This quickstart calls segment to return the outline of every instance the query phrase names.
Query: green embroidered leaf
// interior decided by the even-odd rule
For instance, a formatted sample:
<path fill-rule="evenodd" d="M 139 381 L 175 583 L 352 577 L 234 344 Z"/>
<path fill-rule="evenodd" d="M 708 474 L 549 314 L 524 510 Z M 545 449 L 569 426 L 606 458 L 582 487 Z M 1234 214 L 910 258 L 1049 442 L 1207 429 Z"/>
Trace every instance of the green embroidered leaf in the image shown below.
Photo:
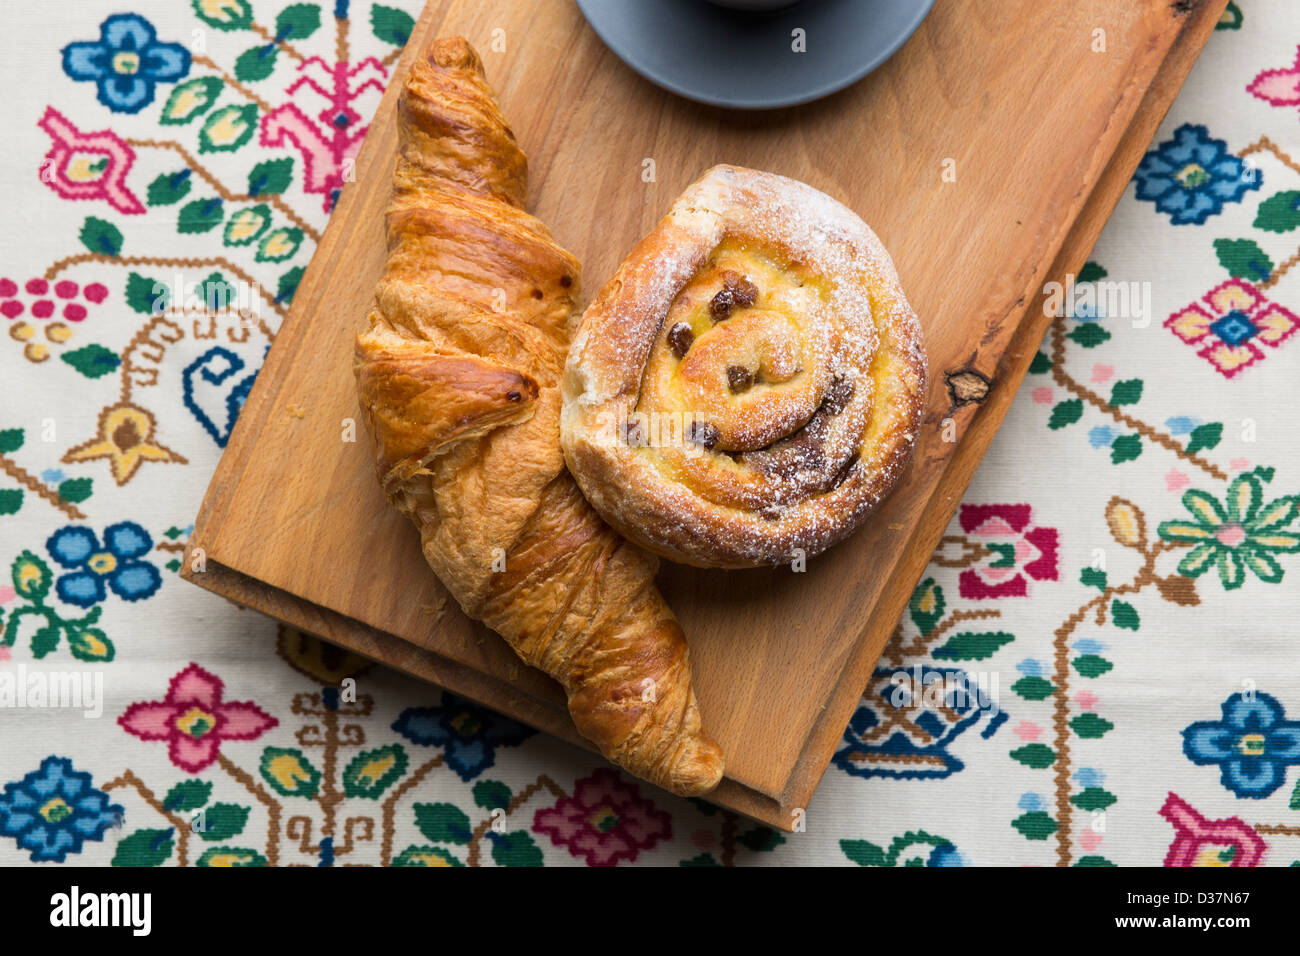
<path fill-rule="evenodd" d="M 184 234 L 205 233 L 219 225 L 224 217 L 224 207 L 221 199 L 212 196 L 212 198 L 195 200 L 180 208 L 177 227 L 179 232 Z"/>
<path fill-rule="evenodd" d="M 1112 390 L 1110 403 L 1115 406 L 1121 406 L 1135 404 L 1140 400 L 1143 392 L 1143 381 L 1139 379 L 1117 381 Z"/>
<path fill-rule="evenodd" d="M 232 282 L 227 281 L 220 272 L 212 272 L 199 286 L 198 291 L 201 296 L 201 305 L 210 311 L 221 311 L 236 305 L 238 301 L 238 287 Z"/>
<path fill-rule="evenodd" d="M 1032 361 L 1028 371 L 1032 374 L 1043 374 L 1051 370 L 1052 366 L 1052 362 L 1044 352 L 1038 351 Z"/>
<path fill-rule="evenodd" d="M 1097 855 L 1086 855 L 1078 859 L 1073 865 L 1076 867 L 1116 867 L 1116 864 L 1101 856 Z"/>
<path fill-rule="evenodd" d="M 512 794 L 510 788 L 505 784 L 498 781 L 484 779 L 476 783 L 472 790 L 475 805 L 487 810 L 502 809 L 508 807 Z"/>
<path fill-rule="evenodd" d="M 242 82 L 254 82 L 266 79 L 274 72 L 279 50 L 274 43 L 258 45 L 247 50 L 237 57 L 235 63 L 235 77 Z"/>
<path fill-rule="evenodd" d="M 1076 280 L 1079 284 L 1096 282 L 1106 277 L 1109 273 L 1104 268 L 1094 261 L 1088 261 L 1080 270 Z"/>
<path fill-rule="evenodd" d="M 146 315 L 160 314 L 170 306 L 170 291 L 166 284 L 131 272 L 128 276 L 125 297 L 128 306 L 137 312 Z"/>
<path fill-rule="evenodd" d="M 1138 613 L 1134 607 L 1126 602 L 1117 600 L 1112 603 L 1111 611 L 1113 623 L 1118 627 L 1135 631 L 1139 629 L 1140 621 Z"/>
<path fill-rule="evenodd" d="M 1244 17 L 1237 3 L 1230 0 L 1215 27 L 1215 30 L 1240 30 Z"/>
<path fill-rule="evenodd" d="M 89 478 L 76 478 L 63 480 L 57 487 L 57 494 L 64 500 L 71 503 L 79 503 L 91 497 L 93 486 L 93 480 Z"/>
<path fill-rule="evenodd" d="M 679 867 L 720 867 L 721 863 L 716 860 L 711 854 L 703 853 L 689 859 L 679 862 Z"/>
<path fill-rule="evenodd" d="M 403 10 L 374 3 L 371 9 L 370 20 L 373 32 L 378 39 L 401 47 L 408 41 L 415 24 L 413 18 Z"/>
<path fill-rule="evenodd" d="M 404 850 L 393 860 L 392 867 L 465 867 L 464 863 L 448 850 L 438 847 L 411 845 Z"/>
<path fill-rule="evenodd" d="M 250 244 L 263 234 L 270 225 L 272 218 L 270 207 L 264 204 L 239 209 L 230 216 L 223 233 L 223 242 L 228 246 L 245 246 Z"/>
<path fill-rule="evenodd" d="M 935 659 L 948 660 L 983 660 L 993 655 L 998 649 L 1014 640 L 1014 636 L 1004 632 L 964 632 L 955 635 L 944 644 L 934 650 L 932 655 Z"/>
<path fill-rule="evenodd" d="M 249 195 L 256 196 L 280 194 L 287 190 L 292 178 L 293 159 L 288 157 L 261 161 L 254 166 L 249 175 Z"/>
<path fill-rule="evenodd" d="M 262 776 L 274 790 L 284 796 L 313 797 L 317 793 L 322 775 L 303 754 L 300 750 L 274 747 L 267 747 L 262 754 L 259 769 Z"/>
<path fill-rule="evenodd" d="M 1224 424 L 1218 422 L 1202 424 L 1193 429 L 1190 435 L 1186 450 L 1190 454 L 1205 449 L 1213 449 L 1220 443 Z"/>
<path fill-rule="evenodd" d="M 179 201 L 189 193 L 192 187 L 192 175 L 188 168 L 175 173 L 165 173 L 160 175 L 151 182 L 147 189 L 146 199 L 149 206 L 171 205 Z"/>
<path fill-rule="evenodd" d="M 79 234 L 80 241 L 91 253 L 110 256 L 119 256 L 124 242 L 121 231 L 110 222 L 92 216 L 87 217 Z"/>
<path fill-rule="evenodd" d="M 1082 675 L 1089 678 L 1096 678 L 1112 669 L 1114 665 L 1109 661 L 1097 655 L 1087 654 L 1074 659 L 1072 663 L 1076 670 Z"/>
<path fill-rule="evenodd" d="M 0 489 L 0 516 L 14 514 L 20 510 L 23 500 L 23 491 L 18 489 Z"/>
<path fill-rule="evenodd" d="M 739 842 L 748 849 L 755 852 L 769 852 L 785 842 L 785 838 L 777 830 L 764 826 L 757 826 L 740 835 Z"/>
<path fill-rule="evenodd" d="M 61 634 L 59 627 L 53 624 L 49 624 L 40 628 L 31 637 L 31 648 L 33 657 L 39 659 L 46 656 L 57 648 Z"/>
<path fill-rule="evenodd" d="M 922 635 L 927 634 L 940 620 L 945 612 L 946 604 L 942 588 L 938 586 L 933 578 L 926 578 L 915 590 L 909 600 L 908 608 L 910 617 Z"/>
<path fill-rule="evenodd" d="M 1010 689 L 1026 700 L 1035 701 L 1046 699 L 1055 689 L 1054 685 L 1044 678 L 1037 676 L 1024 676 L 1015 682 Z"/>
<path fill-rule="evenodd" d="M 1111 444 L 1111 460 L 1115 465 L 1138 458 L 1142 452 L 1141 436 L 1134 434 L 1119 437 Z"/>
<path fill-rule="evenodd" d="M 24 550 L 15 559 L 11 566 L 11 579 L 18 595 L 34 603 L 39 603 L 48 595 L 53 573 L 48 565 L 30 550 Z"/>
<path fill-rule="evenodd" d="M 124 838 L 118 844 L 110 865 L 117 867 L 157 867 L 170 857 L 174 846 L 174 828 L 160 829 L 149 828 L 138 830 Z"/>
<path fill-rule="evenodd" d="M 96 379 L 114 372 L 120 367 L 121 359 L 117 354 L 99 344 L 90 344 L 81 348 L 60 354 L 61 360 L 88 378 Z"/>
<path fill-rule="evenodd" d="M 320 8 L 313 3 L 298 3 L 285 8 L 276 16 L 276 38 L 287 40 L 299 40 L 307 38 L 319 28 L 321 23 Z"/>
<path fill-rule="evenodd" d="M 1085 348 L 1093 348 L 1109 340 L 1111 336 L 1109 332 L 1098 323 L 1094 322 L 1087 322 L 1078 324 L 1065 336 Z"/>
<path fill-rule="evenodd" d="M 1083 407 L 1080 399 L 1070 399 L 1058 403 L 1052 410 L 1048 425 L 1050 429 L 1057 430 L 1078 421 L 1082 417 Z"/>
<path fill-rule="evenodd" d="M 217 110 L 210 115 L 205 121 L 199 135 L 199 153 L 235 151 L 244 145 L 252 138 L 257 126 L 257 107 L 251 103 L 245 106 L 230 105 Z"/>
<path fill-rule="evenodd" d="M 1089 787 L 1073 795 L 1070 799 L 1073 804 L 1086 811 L 1093 812 L 1106 809 L 1115 803 L 1118 799 L 1111 792 L 1099 787 Z"/>
<path fill-rule="evenodd" d="M 253 23 L 253 13 L 248 0 L 191 0 L 195 14 L 207 24 L 225 32 L 246 29 Z"/>
<path fill-rule="evenodd" d="M 1080 576 L 1080 582 L 1086 586 L 1096 587 L 1100 590 L 1105 590 L 1107 583 L 1107 575 L 1105 571 L 1090 566 L 1082 569 Z"/>
<path fill-rule="evenodd" d="M 288 303 L 292 301 L 298 285 L 304 273 L 304 267 L 298 266 L 287 271 L 280 279 L 277 286 L 275 301 L 281 303 Z"/>
<path fill-rule="evenodd" d="M 24 429 L 20 428 L 12 428 L 8 429 L 0 430 L 0 454 L 9 454 L 18 450 L 24 445 L 25 435 Z"/>
<path fill-rule="evenodd" d="M 393 783 L 405 773 L 408 763 L 408 756 L 400 744 L 391 744 L 376 749 L 360 753 L 349 763 L 343 774 L 344 791 L 348 796 L 376 799 Z"/>
<path fill-rule="evenodd" d="M 889 865 L 885 852 L 882 848 L 868 841 L 858 840 L 842 839 L 839 846 L 849 860 L 860 866 L 872 866 L 881 867 Z"/>
<path fill-rule="evenodd" d="M 472 836 L 471 824 L 466 814 L 451 803 L 421 803 L 414 806 L 417 827 L 426 838 L 434 842 L 441 843 L 467 844 Z"/>
<path fill-rule="evenodd" d="M 1255 228 L 1278 233 L 1288 232 L 1300 226 L 1300 191 L 1282 191 L 1261 202 L 1253 224 Z"/>
<path fill-rule="evenodd" d="M 301 244 L 303 237 L 303 233 L 299 228 L 281 227 L 270 232 L 259 242 L 255 257 L 258 262 L 280 262 L 288 259 L 295 255 Z"/>
<path fill-rule="evenodd" d="M 1234 277 L 1246 279 L 1253 282 L 1261 282 L 1270 278 L 1274 267 L 1272 261 L 1254 241 L 1247 239 L 1221 239 L 1215 239 L 1213 245 L 1221 265 Z"/>
<path fill-rule="evenodd" d="M 219 77 L 195 77 L 174 87 L 163 107 L 159 122 L 163 125 L 185 125 L 209 110 L 220 94 L 223 85 Z"/>
<path fill-rule="evenodd" d="M 1100 738 L 1114 727 L 1113 723 L 1104 719 L 1094 713 L 1089 712 L 1078 715 L 1069 722 L 1070 726 L 1079 737 L 1087 739 L 1093 739 Z"/>
<path fill-rule="evenodd" d="M 509 867 L 539 867 L 543 865 L 543 855 L 530 834 L 521 830 L 504 834 L 488 833 L 492 847 L 491 853 L 493 860 L 498 866 Z"/>
<path fill-rule="evenodd" d="M 168 792 L 163 801 L 163 806 L 166 810 L 174 812 L 189 812 L 202 806 L 210 799 L 213 786 L 212 782 L 195 779 L 189 779 L 176 784 Z"/>
<path fill-rule="evenodd" d="M 250 811 L 249 807 L 228 803 L 215 803 L 202 812 L 202 826 L 198 832 L 202 839 L 207 842 L 215 842 L 228 839 L 241 833 L 246 825 Z"/>
<path fill-rule="evenodd" d="M 266 858 L 254 850 L 247 848 L 221 846 L 211 848 L 203 853 L 196 862 L 196 866 L 206 868 L 214 867 L 245 868 L 269 866 Z"/>
<path fill-rule="evenodd" d="M 1031 743 L 1010 752 L 1011 757 L 1021 763 L 1034 769 L 1044 769 L 1055 763 L 1057 755 L 1051 748 L 1044 744 L 1038 743 Z"/>
<path fill-rule="evenodd" d="M 109 662 L 115 658 L 115 647 L 103 630 L 97 628 L 69 625 L 68 631 L 69 650 L 76 659 L 89 662 Z"/>
<path fill-rule="evenodd" d="M 1289 805 L 1289 809 L 1296 810 L 1300 810 L 1300 779 L 1298 779 L 1290 799 Z"/>
<path fill-rule="evenodd" d="M 1033 811 L 1024 814 L 1012 821 L 1012 825 L 1028 840 L 1044 841 L 1056 831 L 1058 827 L 1057 821 L 1044 811 Z"/>

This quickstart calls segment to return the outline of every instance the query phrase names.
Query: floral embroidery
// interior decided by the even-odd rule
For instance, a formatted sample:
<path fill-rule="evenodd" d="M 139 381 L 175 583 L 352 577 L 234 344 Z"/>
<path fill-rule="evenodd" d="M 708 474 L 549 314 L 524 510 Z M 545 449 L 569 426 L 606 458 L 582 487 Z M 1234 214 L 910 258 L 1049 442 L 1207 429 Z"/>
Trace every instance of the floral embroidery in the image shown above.
<path fill-rule="evenodd" d="M 1163 325 L 1186 344 L 1200 347 L 1198 353 L 1226 378 L 1232 378 L 1245 368 L 1265 358 L 1266 353 L 1258 347 L 1263 344 L 1273 350 L 1293 335 L 1300 326 L 1300 318 L 1282 306 L 1270 301 L 1244 280 L 1233 277 L 1213 289 L 1200 300 L 1170 315 Z"/>
<path fill-rule="evenodd" d="M 187 459 L 154 439 L 156 424 L 153 414 L 128 400 L 105 408 L 100 412 L 96 435 L 85 442 L 68 449 L 61 461 L 71 464 L 101 459 L 109 460 L 114 481 L 120 486 L 127 483 L 142 463 L 148 461 L 186 463 Z"/>
<path fill-rule="evenodd" d="M 1164 859 L 1164 867 L 1252 867 L 1261 864 L 1267 845 L 1257 832 L 1239 818 L 1235 817 L 1211 821 L 1204 817 L 1182 798 L 1171 792 L 1158 813 L 1175 827 L 1175 837 Z"/>
<path fill-rule="evenodd" d="M 1266 583 L 1279 583 L 1285 573 L 1273 554 L 1300 552 L 1300 535 L 1285 530 L 1300 514 L 1300 496 L 1285 496 L 1263 505 L 1263 483 L 1257 473 L 1244 473 L 1232 481 L 1222 504 L 1207 492 L 1195 489 L 1185 491 L 1181 501 L 1195 520 L 1164 521 L 1158 528 L 1159 536 L 1167 541 L 1196 545 L 1178 564 L 1178 573 L 1194 579 L 1215 565 L 1224 588 L 1230 590 L 1243 586 L 1246 568 Z"/>
<path fill-rule="evenodd" d="M 642 850 L 648 850 L 660 841 L 671 837 L 671 816 L 641 796 L 636 786 L 622 781 L 614 769 L 602 768 L 575 784 L 573 797 L 562 797 L 554 806 L 537 811 L 532 828 L 535 832 L 548 836 L 555 845 L 566 848 L 575 857 L 583 858 L 589 866 L 612 866 L 621 861 L 633 862 Z"/>
<path fill-rule="evenodd" d="M 1249 170 L 1242 159 L 1230 153 L 1224 141 L 1211 138 L 1205 126 L 1185 124 L 1174 131 L 1173 137 L 1145 155 L 1135 174 L 1138 199 L 1154 202 L 1158 210 L 1169 215 L 1174 224 L 1203 224 L 1210 216 L 1220 213 L 1225 203 L 1239 202 L 1247 191 L 1260 189 L 1263 180 L 1257 171 Z"/>
<path fill-rule="evenodd" d="M 893 840 L 887 849 L 865 840 L 843 839 L 839 841 L 840 849 L 849 860 L 860 866 L 889 867 L 901 866 L 912 867 L 963 867 L 968 863 L 950 840 L 921 831 L 909 831 Z"/>
<path fill-rule="evenodd" d="M 1258 74 L 1247 87 L 1248 92 L 1275 107 L 1292 106 L 1300 105 L 1300 48 L 1298 48 L 1295 62 L 1291 67 L 1266 70 Z"/>
<path fill-rule="evenodd" d="M 52 284 L 41 276 L 27 280 L 21 290 L 29 299 L 25 302 L 15 281 L 0 277 L 0 314 L 14 323 L 9 329 L 9 337 L 24 344 L 23 355 L 29 362 L 38 363 L 49 359 L 51 346 L 60 347 L 73 336 L 73 327 L 68 323 L 81 323 L 88 316 L 88 306 L 103 302 L 109 291 L 100 283 L 89 283 L 84 289 L 76 282 L 64 280 Z M 24 320 L 18 321 L 25 314 L 40 321 L 45 342 L 38 341 L 37 327 Z M 69 356 L 66 360 L 75 365 L 79 359 Z"/>
<path fill-rule="evenodd" d="M 1029 596 L 1029 581 L 1054 581 L 1058 579 L 1058 535 L 1056 529 L 1031 526 L 1031 508 L 1028 504 L 1006 505 L 963 505 L 960 510 L 959 522 L 963 531 L 987 552 L 988 559 L 975 567 L 964 570 L 959 577 L 959 591 L 962 597 L 972 599 Z"/>
<path fill-rule="evenodd" d="M 1236 693 L 1222 704 L 1222 720 L 1193 723 L 1183 731 L 1183 751 L 1195 765 L 1220 765 L 1222 785 L 1239 797 L 1261 799 L 1273 793 L 1284 784 L 1286 766 L 1300 763 L 1300 721 L 1288 721 L 1280 703 L 1270 695 L 1260 692 L 1252 695 Z"/>
<path fill-rule="evenodd" d="M 403 711 L 391 728 L 416 744 L 443 747 L 447 766 L 467 782 L 495 764 L 495 748 L 499 746 L 517 746 L 537 732 L 501 715 L 461 699 L 449 693 L 444 693 L 441 706 L 409 708 Z"/>
<path fill-rule="evenodd" d="M 120 213 L 131 215 L 145 213 L 145 207 L 128 188 L 125 181 L 135 159 L 135 154 L 126 142 L 108 130 L 84 134 L 56 109 L 48 106 L 38 125 L 54 141 L 40 168 L 40 179 L 63 198 L 74 200 L 104 200 Z"/>
<path fill-rule="evenodd" d="M 62 567 L 73 569 L 73 573 L 62 575 L 56 580 L 56 592 L 63 601 L 85 609 L 99 603 L 107 597 L 106 587 L 125 600 L 136 601 L 151 597 L 161 585 L 161 574 L 156 566 L 139 559 L 153 548 L 152 538 L 141 526 L 132 522 L 121 522 L 105 528 L 103 546 L 92 530 L 83 526 L 69 525 L 54 532 L 46 542 L 47 550 Z"/>
<path fill-rule="evenodd" d="M 224 686 L 222 680 L 192 662 L 170 680 L 167 696 L 162 701 L 138 702 L 129 706 L 118 721 L 125 730 L 145 740 L 166 740 L 169 746 L 169 757 L 175 765 L 190 773 L 196 773 L 218 760 L 222 742 L 253 740 L 277 725 L 278 721 L 250 702 L 223 702 Z"/>
<path fill-rule="evenodd" d="M 73 80 L 96 82 L 99 101 L 115 112 L 136 113 L 154 100 L 156 83 L 178 81 L 190 71 L 190 52 L 180 44 L 158 42 L 153 24 L 137 14 L 116 14 L 102 21 L 99 42 L 73 42 L 62 48 L 62 60 L 64 72 Z"/>
<path fill-rule="evenodd" d="M 0 835 L 15 838 L 19 847 L 30 852 L 30 859 L 37 862 L 63 862 L 69 853 L 80 853 L 85 840 L 101 841 L 109 827 L 120 826 L 124 815 L 123 807 L 108 802 L 108 794 L 93 787 L 90 773 L 76 771 L 68 757 L 47 756 L 39 767 L 17 782 L 7 783 L 0 799 Z"/>

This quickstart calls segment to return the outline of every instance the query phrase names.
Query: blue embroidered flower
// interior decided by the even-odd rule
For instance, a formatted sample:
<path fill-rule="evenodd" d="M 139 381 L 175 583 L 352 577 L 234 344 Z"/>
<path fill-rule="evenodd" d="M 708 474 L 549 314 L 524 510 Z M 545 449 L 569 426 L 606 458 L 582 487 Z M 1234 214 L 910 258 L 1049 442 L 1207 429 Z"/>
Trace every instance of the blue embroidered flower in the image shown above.
<path fill-rule="evenodd" d="M 1145 155 L 1135 174 L 1138 199 L 1154 202 L 1158 211 L 1168 214 L 1174 224 L 1203 224 L 1210 216 L 1219 214 L 1226 202 L 1239 202 L 1247 191 L 1260 189 L 1263 179 L 1257 169 L 1248 169 L 1242 159 L 1230 153 L 1224 141 L 1211 138 L 1205 126 L 1185 124 L 1174 131 L 1173 138 Z"/>
<path fill-rule="evenodd" d="M 536 731 L 496 713 L 444 692 L 442 705 L 437 707 L 409 708 L 402 712 L 391 728 L 416 744 L 444 747 L 446 765 L 458 773 L 462 780 L 468 781 L 494 764 L 495 746 L 518 746 Z"/>
<path fill-rule="evenodd" d="M 121 522 L 105 528 L 103 548 L 92 530 L 84 526 L 70 525 L 56 531 L 46 542 L 47 550 L 60 565 L 74 571 L 57 578 L 55 591 L 64 602 L 85 608 L 103 601 L 107 597 L 106 587 L 125 600 L 136 601 L 151 597 L 159 588 L 163 580 L 156 566 L 138 559 L 153 547 L 152 537 L 139 525 L 132 522 Z"/>
<path fill-rule="evenodd" d="M 138 14 L 115 14 L 102 21 L 99 42 L 73 42 L 62 49 L 62 63 L 65 73 L 75 81 L 93 81 L 98 85 L 98 100 L 114 112 L 135 113 L 153 101 L 157 82 L 175 82 L 188 74 L 191 64 L 190 52 L 180 44 L 158 42 L 152 25 Z"/>
<path fill-rule="evenodd" d="M 1286 720 L 1283 708 L 1276 699 L 1266 693 L 1255 693 L 1253 700 L 1239 692 L 1222 703 L 1222 720 L 1193 723 L 1183 731 L 1184 754 L 1194 763 L 1200 765 L 1220 764 L 1222 785 L 1241 798 L 1265 798 L 1284 784 L 1286 766 L 1300 763 L 1300 722 Z"/>
<path fill-rule="evenodd" d="M 81 853 L 83 840 L 102 840 L 106 829 L 120 824 L 124 811 L 121 806 L 109 804 L 107 793 L 93 787 L 90 773 L 76 771 L 68 758 L 48 756 L 39 767 L 18 782 L 7 783 L 0 799 L 0 835 L 16 838 L 19 847 L 30 852 L 32 861 L 63 862 L 68 853 Z"/>

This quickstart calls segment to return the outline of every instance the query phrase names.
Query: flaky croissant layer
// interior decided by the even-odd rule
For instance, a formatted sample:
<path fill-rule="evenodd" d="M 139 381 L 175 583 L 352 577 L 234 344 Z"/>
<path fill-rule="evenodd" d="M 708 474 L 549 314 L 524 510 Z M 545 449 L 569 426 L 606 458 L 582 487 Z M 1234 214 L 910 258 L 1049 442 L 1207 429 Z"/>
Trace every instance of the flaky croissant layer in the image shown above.
<path fill-rule="evenodd" d="M 611 761 L 676 793 L 695 796 L 713 790 L 724 771 L 720 749 L 702 730 L 683 632 L 653 583 L 658 560 L 625 541 L 596 516 L 565 469 L 559 442 L 560 382 L 579 290 L 580 264 L 555 242 L 543 224 L 525 211 L 526 160 L 496 103 L 476 53 L 462 37 L 438 39 L 410 70 L 399 103 L 399 150 L 387 223 L 389 255 L 366 331 L 357 337 L 354 365 L 361 402 L 375 439 L 376 465 L 383 491 L 418 527 L 426 560 L 465 612 L 500 633 L 525 662 L 546 672 L 564 686 L 575 725 Z"/>

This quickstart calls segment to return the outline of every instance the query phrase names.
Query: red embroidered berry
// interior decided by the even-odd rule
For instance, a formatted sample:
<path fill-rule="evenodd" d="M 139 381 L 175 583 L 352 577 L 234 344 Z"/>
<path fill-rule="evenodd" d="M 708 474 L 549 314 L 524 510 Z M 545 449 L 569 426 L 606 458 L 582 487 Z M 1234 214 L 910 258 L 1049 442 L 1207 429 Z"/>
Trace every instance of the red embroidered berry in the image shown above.
<path fill-rule="evenodd" d="M 22 303 L 14 298 L 4 302 L 0 307 L 0 313 L 11 319 L 15 318 L 24 311 L 24 307 Z"/>
<path fill-rule="evenodd" d="M 99 283 L 93 283 L 86 286 L 83 292 L 84 297 L 93 303 L 97 304 L 103 301 L 107 297 L 108 291 L 107 287 Z"/>
<path fill-rule="evenodd" d="M 42 278 L 33 278 L 27 282 L 25 288 L 28 293 L 32 295 L 43 295 L 47 292 L 49 285 L 48 281 Z"/>
<path fill-rule="evenodd" d="M 59 298 L 66 299 L 70 299 L 75 297 L 79 290 L 79 285 L 75 282 L 69 280 L 65 280 L 55 284 L 55 293 Z"/>
<path fill-rule="evenodd" d="M 0 281 L 0 298 L 11 298 L 17 294 L 18 290 L 17 284 L 8 278 L 2 278 Z"/>
<path fill-rule="evenodd" d="M 42 319 L 48 318 L 54 313 L 54 303 L 46 299 L 42 299 L 32 304 L 31 309 L 33 316 Z"/>
<path fill-rule="evenodd" d="M 70 321 L 79 322 L 85 319 L 87 312 L 85 307 L 77 303 L 68 303 L 63 310 L 63 316 Z"/>

